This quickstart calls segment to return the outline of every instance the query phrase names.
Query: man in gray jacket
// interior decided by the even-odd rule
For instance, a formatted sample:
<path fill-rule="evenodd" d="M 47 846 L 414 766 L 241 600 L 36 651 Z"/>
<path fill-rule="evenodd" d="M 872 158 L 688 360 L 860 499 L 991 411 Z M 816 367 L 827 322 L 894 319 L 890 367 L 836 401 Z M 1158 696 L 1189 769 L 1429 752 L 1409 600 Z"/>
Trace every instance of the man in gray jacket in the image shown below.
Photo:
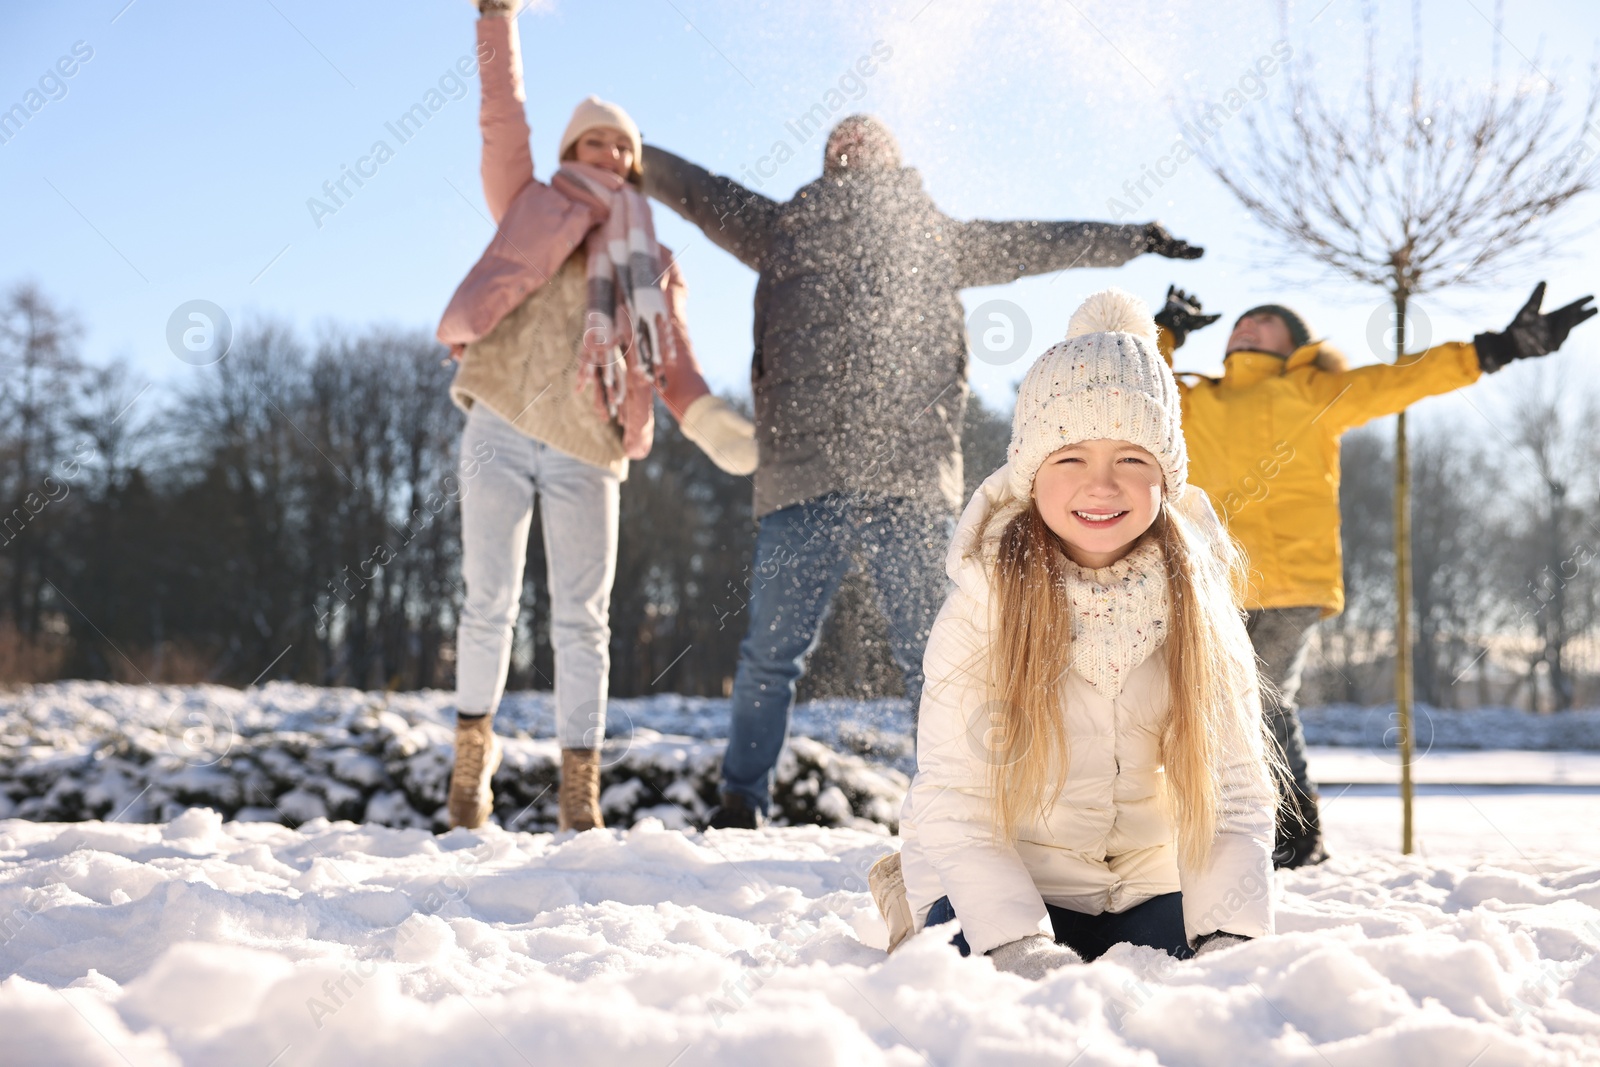
<path fill-rule="evenodd" d="M 1158 224 L 957 221 L 938 211 L 912 168 L 902 167 L 894 136 L 874 118 L 854 115 L 838 123 L 827 140 L 823 175 L 782 204 L 648 144 L 643 153 L 646 192 L 701 229 L 710 240 L 759 273 L 755 302 L 752 383 L 760 464 L 754 477 L 758 535 L 749 585 L 748 620 L 733 689 L 729 743 L 722 770 L 721 803 L 709 822 L 716 827 L 758 827 L 770 804 L 771 775 L 786 738 L 795 686 L 840 581 L 859 557 L 872 580 L 914 713 L 920 699 L 924 645 L 945 593 L 944 558 L 963 490 L 961 432 L 967 396 L 967 341 L 959 290 L 1070 268 L 1118 266 L 1147 251 L 1174 258 L 1198 258 L 1203 250 L 1172 237 Z"/>

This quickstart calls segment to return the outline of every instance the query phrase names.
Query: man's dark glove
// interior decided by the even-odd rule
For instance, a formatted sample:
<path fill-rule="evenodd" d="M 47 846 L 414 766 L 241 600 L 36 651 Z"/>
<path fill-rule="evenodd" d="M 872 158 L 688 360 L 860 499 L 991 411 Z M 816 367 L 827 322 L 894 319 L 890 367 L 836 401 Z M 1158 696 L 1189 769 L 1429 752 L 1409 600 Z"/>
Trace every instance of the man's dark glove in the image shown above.
<path fill-rule="evenodd" d="M 1542 356 L 1557 350 L 1575 326 L 1600 312 L 1600 308 L 1585 307 L 1594 297 L 1586 296 L 1550 313 L 1541 313 L 1539 309 L 1546 290 L 1546 282 L 1540 281 L 1532 295 L 1504 332 L 1478 334 L 1474 340 L 1481 369 L 1486 373 L 1495 372 L 1515 360 Z"/>
<path fill-rule="evenodd" d="M 1200 329 L 1217 321 L 1222 316 L 1218 314 L 1205 315 L 1201 313 L 1202 307 L 1200 300 L 1173 286 L 1169 286 L 1165 305 L 1154 317 L 1155 322 L 1166 329 L 1172 336 L 1175 348 L 1183 345 L 1189 332 Z"/>
<path fill-rule="evenodd" d="M 1145 225 L 1147 245 L 1146 250 L 1167 258 L 1186 259 L 1197 259 L 1203 255 L 1204 249 L 1174 237 L 1159 223 L 1153 222 Z"/>

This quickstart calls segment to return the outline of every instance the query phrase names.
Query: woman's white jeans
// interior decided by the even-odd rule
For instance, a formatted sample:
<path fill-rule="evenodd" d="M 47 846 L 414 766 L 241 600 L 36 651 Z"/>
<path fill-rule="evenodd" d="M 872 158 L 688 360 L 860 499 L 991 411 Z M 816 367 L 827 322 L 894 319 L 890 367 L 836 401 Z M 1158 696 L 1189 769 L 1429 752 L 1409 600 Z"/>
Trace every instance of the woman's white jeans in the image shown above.
<path fill-rule="evenodd" d="M 615 475 L 527 437 L 480 402 L 471 408 L 461 443 L 462 461 L 474 460 L 478 475 L 465 483 L 461 502 L 465 598 L 457 639 L 457 709 L 464 714 L 493 714 L 503 694 L 510 660 L 513 629 L 519 611 L 528 538 L 535 495 L 539 496 L 552 608 L 551 633 L 555 664 L 554 695 L 558 739 L 563 748 L 598 748 L 603 740 L 609 669 L 609 604 L 617 558 L 620 481 Z"/>

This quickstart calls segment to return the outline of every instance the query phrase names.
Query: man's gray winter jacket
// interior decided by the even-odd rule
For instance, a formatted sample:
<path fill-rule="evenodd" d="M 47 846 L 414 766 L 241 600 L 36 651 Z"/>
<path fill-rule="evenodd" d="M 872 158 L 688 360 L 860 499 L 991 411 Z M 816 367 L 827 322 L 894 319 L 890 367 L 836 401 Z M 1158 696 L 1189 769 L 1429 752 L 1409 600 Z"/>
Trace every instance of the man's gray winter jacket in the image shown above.
<path fill-rule="evenodd" d="M 1117 267 L 1150 248 L 1146 226 L 1083 222 L 961 222 L 943 215 L 924 191 L 914 168 L 826 174 L 781 204 L 653 146 L 644 146 L 645 191 L 703 230 L 708 238 L 760 274 L 755 296 L 752 382 L 760 465 L 755 475 L 755 516 L 832 492 L 911 497 L 953 513 L 962 506 L 961 430 L 967 396 L 967 339 L 959 290 L 1072 267 Z"/>

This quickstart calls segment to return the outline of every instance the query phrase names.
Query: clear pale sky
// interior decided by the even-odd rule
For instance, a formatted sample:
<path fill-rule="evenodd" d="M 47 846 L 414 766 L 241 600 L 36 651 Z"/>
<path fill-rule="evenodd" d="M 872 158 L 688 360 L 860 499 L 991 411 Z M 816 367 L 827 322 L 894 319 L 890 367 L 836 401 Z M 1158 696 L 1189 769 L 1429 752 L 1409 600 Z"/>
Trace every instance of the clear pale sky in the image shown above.
<path fill-rule="evenodd" d="M 0 146 L 0 285 L 30 278 L 82 317 L 89 359 L 129 358 L 161 395 L 202 369 L 177 361 L 164 341 L 169 313 L 189 299 L 214 300 L 239 324 L 267 315 L 298 323 L 310 338 L 324 323 L 433 327 L 450 293 L 491 236 L 478 181 L 477 80 L 458 87 L 446 76 L 472 50 L 475 9 L 465 0 L 338 4 L 296 0 L 85 0 L 69 4 L 6 4 L 0 15 L 0 109 L 45 84 L 45 104 Z M 1092 0 L 735 3 L 731 0 L 551 1 L 520 16 L 536 172 L 549 177 L 557 136 L 577 100 L 592 92 L 627 106 L 650 141 L 745 181 L 761 166 L 764 192 L 783 199 L 820 172 L 820 136 L 802 140 L 785 124 L 843 86 L 849 111 L 873 111 L 888 121 L 937 202 L 954 217 L 1108 218 L 1108 203 L 1177 137 L 1171 97 L 1215 101 L 1284 35 L 1276 3 L 1115 4 Z M 1268 299 L 1289 303 L 1364 363 L 1368 320 L 1382 297 L 1335 278 L 1314 283 L 1263 269 L 1265 236 L 1197 162 L 1189 162 L 1138 213 L 1209 249 L 1197 263 L 1142 258 L 1123 270 L 1082 270 L 967 294 L 968 309 L 999 296 L 1025 308 L 1034 336 L 1025 358 L 1002 368 L 974 361 L 973 387 L 1002 408 L 1030 358 L 1059 337 L 1081 296 L 1113 282 L 1158 301 L 1170 280 L 1204 296 L 1208 308 L 1234 314 Z M 747 391 L 753 275 L 664 209 L 656 212 L 661 240 L 679 249 L 691 289 L 691 329 L 714 388 Z M 1504 77 L 1550 78 L 1581 98 L 1600 34 L 1600 4 L 1535 0 L 1510 6 L 1499 47 Z M 1495 42 L 1492 0 L 1428 0 L 1420 20 L 1429 73 L 1485 85 Z M 1283 19 L 1297 62 L 1315 61 L 1324 83 L 1355 84 L 1361 59 L 1358 0 L 1292 4 Z M 1531 273 L 1423 301 L 1437 339 L 1463 337 L 1507 322 L 1537 278 Z M 319 228 L 306 202 L 382 138 L 395 155 Z M 1600 288 L 1592 234 L 1544 267 L 1554 303 Z M 401 146 L 384 126 L 442 84 L 445 104 Z M 1590 375 L 1600 358 L 1600 326 L 1588 325 L 1570 342 L 1562 373 Z M 1224 323 L 1192 338 L 1183 366 L 1216 369 L 1226 331 Z M 1412 39 L 1410 5 L 1378 5 L 1386 48 Z M 850 69 L 879 42 L 893 54 L 870 79 L 849 82 Z M 1517 382 L 1517 367 L 1475 388 L 1485 410 Z M 1600 218 L 1593 201 L 1570 213 L 1567 231 Z M 781 168 L 763 160 L 781 140 L 796 153 Z M 1283 79 L 1269 77 L 1260 110 L 1273 106 Z"/>

